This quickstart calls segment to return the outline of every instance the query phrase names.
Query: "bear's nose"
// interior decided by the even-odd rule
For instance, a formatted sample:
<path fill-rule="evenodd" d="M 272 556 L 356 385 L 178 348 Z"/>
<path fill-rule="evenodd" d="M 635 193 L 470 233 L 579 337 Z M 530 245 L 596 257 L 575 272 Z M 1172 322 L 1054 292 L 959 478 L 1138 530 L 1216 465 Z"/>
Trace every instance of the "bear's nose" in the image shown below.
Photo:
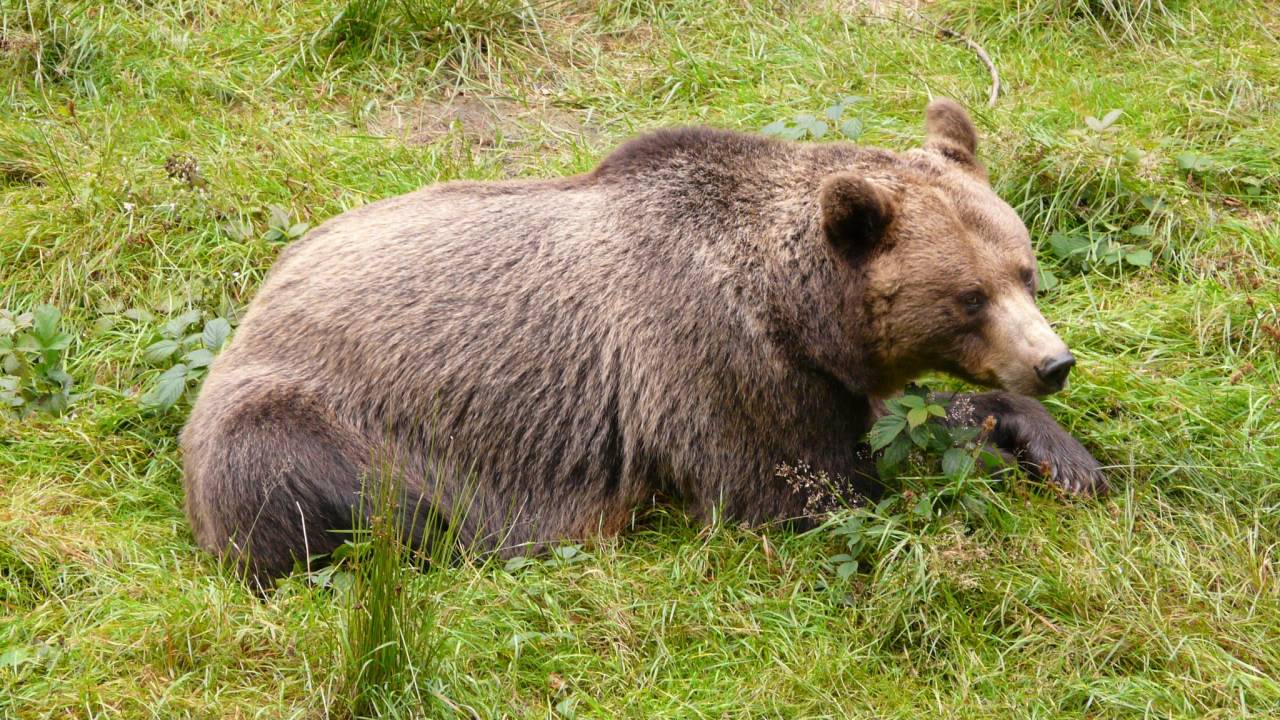
<path fill-rule="evenodd" d="M 1062 354 L 1044 359 L 1035 369 L 1040 380 L 1055 391 L 1062 389 L 1066 382 L 1069 372 L 1076 363 L 1074 356 L 1069 351 Z"/>

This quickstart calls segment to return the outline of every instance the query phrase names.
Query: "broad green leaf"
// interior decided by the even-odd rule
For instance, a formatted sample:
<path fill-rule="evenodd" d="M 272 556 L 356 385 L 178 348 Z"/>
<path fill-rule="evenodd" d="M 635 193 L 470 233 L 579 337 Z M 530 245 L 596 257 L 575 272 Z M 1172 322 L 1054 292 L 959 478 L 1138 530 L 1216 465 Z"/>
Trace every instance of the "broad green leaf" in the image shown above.
<path fill-rule="evenodd" d="M 1100 119 L 1090 116 L 1085 117 L 1086 125 L 1092 130 L 1096 132 L 1100 132 L 1108 130 L 1120 116 L 1122 112 L 1120 109 L 1113 109 Z"/>
<path fill-rule="evenodd" d="M 780 134 L 789 126 L 786 120 L 778 120 L 765 126 L 760 132 L 765 135 L 775 136 Z"/>
<path fill-rule="evenodd" d="M 151 364 L 157 364 L 162 362 L 174 354 L 178 349 L 178 344 L 177 340 L 167 339 L 152 344 L 145 349 L 143 353 L 143 357 L 145 361 Z"/>
<path fill-rule="evenodd" d="M 924 398 L 918 395 L 909 394 L 905 394 L 898 399 L 900 404 L 904 407 L 913 409 L 917 408 L 921 408 L 925 406 Z"/>
<path fill-rule="evenodd" d="M 1147 267 L 1152 264 L 1153 256 L 1150 250 L 1143 249 L 1139 249 L 1125 254 L 1125 260 L 1128 264 L 1140 267 Z"/>
<path fill-rule="evenodd" d="M 192 369 L 208 367 L 212 362 L 214 358 L 214 354 L 205 348 L 198 348 L 189 352 L 184 356 L 184 360 Z"/>
<path fill-rule="evenodd" d="M 565 698 L 556 704 L 554 708 L 557 715 L 567 720 L 576 720 L 576 699 L 571 696 Z"/>
<path fill-rule="evenodd" d="M 1004 456 L 997 452 L 987 449 L 979 450 L 978 458 L 982 463 L 985 470 L 990 471 L 1003 467 L 1007 464 Z"/>
<path fill-rule="evenodd" d="M 844 106 L 841 104 L 837 104 L 826 109 L 825 114 L 828 119 L 834 122 L 839 120 L 844 110 Z"/>
<path fill-rule="evenodd" d="M 249 240 L 251 236 L 251 228 L 248 224 L 238 220 L 230 220 L 219 225 L 220 228 L 230 239 L 242 242 Z"/>
<path fill-rule="evenodd" d="M 875 422 L 868 435 L 868 442 L 873 451 L 881 450 L 893 441 L 906 426 L 906 422 L 903 417 L 896 415 L 885 415 Z"/>
<path fill-rule="evenodd" d="M 927 518 L 932 515 L 933 505 L 933 499 L 929 493 L 922 493 L 918 498 L 911 512 L 918 518 Z"/>
<path fill-rule="evenodd" d="M 953 446 L 949 429 L 941 423 L 932 423 L 924 426 L 928 431 L 930 435 L 929 442 L 929 449 L 934 452 L 940 453 Z"/>
<path fill-rule="evenodd" d="M 1212 161 L 1208 158 L 1192 152 L 1188 151 L 1177 155 L 1176 160 L 1180 169 L 1192 172 L 1205 172 L 1212 168 Z"/>
<path fill-rule="evenodd" d="M 51 337 L 46 337 L 41 340 L 42 349 L 45 351 L 60 351 L 65 349 L 70 346 L 71 338 L 68 334 L 62 333 L 56 333 Z"/>
<path fill-rule="evenodd" d="M 168 337 L 176 339 L 183 335 L 187 328 L 196 322 L 201 318 L 201 311 L 193 309 L 184 312 L 168 321 L 162 328 L 162 333 Z"/>
<path fill-rule="evenodd" d="M 1047 292 L 1052 290 L 1058 286 L 1059 282 L 1056 276 L 1050 271 L 1043 269 L 1039 269 L 1039 292 Z"/>
<path fill-rule="evenodd" d="M 229 322 L 223 318 L 214 318 L 206 323 L 203 329 L 202 338 L 203 344 L 206 349 L 212 352 L 216 352 L 220 350 L 230 334 L 231 330 Z"/>
<path fill-rule="evenodd" d="M 909 428 L 908 434 L 912 442 L 918 447 L 922 449 L 928 449 L 933 436 L 929 425 L 920 425 Z"/>
<path fill-rule="evenodd" d="M 912 442 L 909 437 L 904 434 L 899 434 L 883 451 L 880 459 L 886 467 L 895 468 L 899 467 L 906 458 L 912 447 Z"/>
<path fill-rule="evenodd" d="M 1153 228 L 1148 224 L 1139 224 L 1129 228 L 1128 231 L 1133 236 L 1146 238 L 1152 236 L 1153 232 Z"/>
<path fill-rule="evenodd" d="M 928 419 L 928 412 L 923 406 L 910 409 L 906 417 L 909 427 L 913 429 L 923 424 Z"/>
<path fill-rule="evenodd" d="M 859 566 L 858 562 L 854 560 L 841 563 L 838 567 L 837 572 L 838 577 L 842 580 L 846 580 L 853 575 L 857 573 Z"/>
<path fill-rule="evenodd" d="M 268 214 L 268 220 L 271 227 L 282 230 L 289 227 L 291 218 L 289 212 L 284 208 L 277 204 L 271 204 L 267 206 Z"/>
<path fill-rule="evenodd" d="M 53 337 L 57 332 L 57 327 L 60 317 L 60 313 L 53 305 L 43 304 L 34 309 L 33 317 L 32 333 L 38 338 L 45 340 Z"/>
<path fill-rule="evenodd" d="M 965 509 L 970 515 L 979 516 L 985 516 L 989 508 L 989 504 L 983 499 L 975 494 L 966 494 L 961 497 L 961 502 Z"/>
<path fill-rule="evenodd" d="M 1065 259 L 1088 251 L 1091 246 L 1090 240 L 1084 236 L 1059 233 L 1050 236 L 1049 243 L 1055 254 L 1059 257 Z"/>
<path fill-rule="evenodd" d="M 528 556 L 514 556 L 507 561 L 504 567 L 505 571 L 512 574 L 526 567 L 537 564 L 537 562 Z"/>
<path fill-rule="evenodd" d="M 68 390 L 73 385 L 73 380 L 70 375 L 61 369 L 51 369 L 45 374 L 48 380 L 56 384 L 64 391 Z"/>
<path fill-rule="evenodd" d="M 34 661 L 36 657 L 35 653 L 30 648 L 22 646 L 10 646 L 0 653 L 0 668 L 14 668 L 26 663 Z"/>
<path fill-rule="evenodd" d="M 863 133 L 864 129 L 864 125 L 861 119 L 857 118 L 852 118 L 844 121 L 841 125 L 841 130 L 845 137 L 851 140 L 858 140 Z"/>
<path fill-rule="evenodd" d="M 296 238 L 304 234 L 309 227 L 309 224 L 304 222 L 298 222 L 289 227 L 286 234 L 290 238 Z"/>
<path fill-rule="evenodd" d="M 779 137 L 788 140 L 799 140 L 805 134 L 805 128 L 798 125 L 792 125 L 787 127 L 779 133 Z"/>
<path fill-rule="evenodd" d="M 131 308 L 124 311 L 122 314 L 125 318 L 138 322 L 153 322 L 155 318 L 151 312 L 142 308 Z"/>
<path fill-rule="evenodd" d="M 854 516 L 841 525 L 835 533 L 839 535 L 855 536 L 861 534 L 863 527 L 864 519 L 859 516 Z"/>
<path fill-rule="evenodd" d="M 155 385 L 139 399 L 141 403 L 146 408 L 163 411 L 173 407 L 181 396 L 186 387 L 188 367 L 183 364 L 177 364 L 162 374 Z"/>
<path fill-rule="evenodd" d="M 929 414 L 930 414 L 940 418 L 945 418 L 947 414 L 946 409 L 937 404 L 930 404 L 925 407 Z"/>
<path fill-rule="evenodd" d="M 973 468 L 974 460 L 971 454 L 963 449 L 953 448 L 943 454 L 941 463 L 943 475 L 952 480 L 960 480 L 968 476 Z"/>

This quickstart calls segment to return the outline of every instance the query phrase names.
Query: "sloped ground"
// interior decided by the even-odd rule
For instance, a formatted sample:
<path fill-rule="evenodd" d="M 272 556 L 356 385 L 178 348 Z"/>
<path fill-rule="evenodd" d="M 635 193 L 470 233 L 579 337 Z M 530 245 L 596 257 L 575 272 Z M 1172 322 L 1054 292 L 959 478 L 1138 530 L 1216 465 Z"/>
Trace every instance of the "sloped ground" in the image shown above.
<path fill-rule="evenodd" d="M 271 232 L 442 179 L 558 175 L 585 170 L 623 138 L 656 125 L 704 123 L 751 131 L 858 96 L 843 116 L 864 143 L 906 148 L 920 141 L 919 115 L 930 95 L 950 95 L 973 107 L 994 181 L 1033 227 L 1044 267 L 1058 281 L 1041 302 L 1081 361 L 1068 392 L 1050 401 L 1051 410 L 1109 466 L 1115 494 L 1095 502 L 1068 502 L 1020 482 L 999 482 L 984 496 L 999 512 L 895 514 L 866 519 L 886 539 L 846 578 L 827 559 L 844 549 L 838 534 L 696 527 L 660 508 L 623 539 L 519 567 L 473 561 L 410 576 L 404 591 L 439 610 L 426 634 L 439 643 L 438 661 L 405 653 L 419 677 L 412 690 L 386 688 L 387 715 L 643 717 L 1274 717 L 1280 707 L 1280 585 L 1274 556 L 1280 536 L 1280 159 L 1280 14 L 1273 3 L 1037 0 L 917 3 L 708 3 L 689 0 L 458 1 L 447 23 L 427 12 L 439 3 L 392 3 L 382 16 L 336 2 L 128 0 L 83 5 L 16 0 L 5 5 L 0 31 L 0 300 L 11 320 L 45 302 L 60 308 L 75 399 L 65 416 L 0 414 L 0 717 L 322 717 L 347 712 L 352 599 L 331 576 L 298 575 L 261 600 L 195 548 L 183 517 L 176 439 L 188 402 L 150 413 L 139 402 L 173 360 L 147 360 L 165 322 L 189 309 L 234 320 L 283 245 Z M 970 51 L 935 38 L 933 22 L 964 32 L 987 48 L 1006 82 L 997 106 L 986 109 L 987 73 Z M 914 476 L 902 508 L 942 481 Z"/>

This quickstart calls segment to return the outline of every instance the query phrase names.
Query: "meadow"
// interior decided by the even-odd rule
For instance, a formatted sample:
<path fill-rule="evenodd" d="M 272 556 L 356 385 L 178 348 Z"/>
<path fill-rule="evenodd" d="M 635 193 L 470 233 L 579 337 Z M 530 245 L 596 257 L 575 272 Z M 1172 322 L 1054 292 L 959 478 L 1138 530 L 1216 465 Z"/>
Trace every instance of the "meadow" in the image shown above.
<path fill-rule="evenodd" d="M 915 2 L 704 0 L 3 0 L 0 22 L 0 718 L 632 717 L 1273 718 L 1280 712 L 1280 5 L 1264 0 L 998 0 Z M 1107 466 L 1112 494 L 1096 500 L 1067 500 L 1017 474 L 949 478 L 925 458 L 878 508 L 838 515 L 816 532 L 697 524 L 664 505 L 639 514 L 627 535 L 509 563 L 469 556 L 419 572 L 373 529 L 336 569 L 298 572 L 263 597 L 195 546 L 184 516 L 177 435 L 203 372 L 281 249 L 309 227 L 350 208 L 443 180 L 557 176 L 586 171 L 622 140 L 651 127 L 694 124 L 905 149 L 920 144 L 922 108 L 934 96 L 955 97 L 972 110 L 993 184 L 1031 228 L 1043 272 L 1040 306 L 1080 360 L 1068 389 L 1045 404 Z M 1002 90 L 989 107 L 989 73 L 972 49 L 940 28 L 973 40 L 999 69 Z"/>

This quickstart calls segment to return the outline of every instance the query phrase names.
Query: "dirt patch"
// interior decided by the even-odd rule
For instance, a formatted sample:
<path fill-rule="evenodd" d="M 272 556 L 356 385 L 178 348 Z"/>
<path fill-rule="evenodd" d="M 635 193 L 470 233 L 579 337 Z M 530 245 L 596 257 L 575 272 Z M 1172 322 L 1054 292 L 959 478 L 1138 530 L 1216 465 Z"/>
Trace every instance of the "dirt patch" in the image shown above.
<path fill-rule="evenodd" d="M 586 122 L 585 114 L 553 106 L 547 101 L 528 103 L 501 97 L 487 97 L 458 93 L 446 99 L 389 107 L 370 122 L 370 130 L 377 134 L 400 138 L 407 144 L 419 145 L 432 143 L 452 134 L 459 134 L 474 146 L 484 148 L 496 147 L 500 142 L 520 142 L 535 138 L 567 134 L 594 138 L 600 133 Z"/>
<path fill-rule="evenodd" d="M 865 14 L 880 17 L 912 16 L 918 14 L 925 7 L 931 4 L 937 0 L 823 0 L 825 7 L 830 10 L 847 15 Z"/>

